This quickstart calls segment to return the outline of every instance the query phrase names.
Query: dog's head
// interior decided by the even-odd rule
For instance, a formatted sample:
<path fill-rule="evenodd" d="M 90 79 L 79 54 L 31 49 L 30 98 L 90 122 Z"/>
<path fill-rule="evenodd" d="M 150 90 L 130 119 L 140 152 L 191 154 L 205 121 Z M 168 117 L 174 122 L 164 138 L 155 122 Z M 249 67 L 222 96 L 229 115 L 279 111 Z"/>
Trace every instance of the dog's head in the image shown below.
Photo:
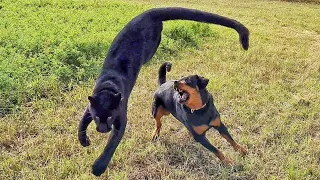
<path fill-rule="evenodd" d="M 88 97 L 88 98 L 90 102 L 89 110 L 94 121 L 95 121 L 96 125 L 96 129 L 98 132 L 105 133 L 109 132 L 112 129 L 112 125 L 117 115 L 116 111 L 118 108 L 121 101 L 121 94 L 120 92 L 116 93 L 112 91 L 106 90 L 100 92 Z"/>
<path fill-rule="evenodd" d="M 195 106 L 200 106 L 200 108 L 203 104 L 204 99 L 207 98 L 207 92 L 206 87 L 209 81 L 209 80 L 203 77 L 196 75 L 189 75 L 191 76 L 184 77 L 179 80 L 174 82 L 174 88 L 178 93 L 179 103 L 185 104 L 189 107 L 191 108 L 195 108 Z"/>

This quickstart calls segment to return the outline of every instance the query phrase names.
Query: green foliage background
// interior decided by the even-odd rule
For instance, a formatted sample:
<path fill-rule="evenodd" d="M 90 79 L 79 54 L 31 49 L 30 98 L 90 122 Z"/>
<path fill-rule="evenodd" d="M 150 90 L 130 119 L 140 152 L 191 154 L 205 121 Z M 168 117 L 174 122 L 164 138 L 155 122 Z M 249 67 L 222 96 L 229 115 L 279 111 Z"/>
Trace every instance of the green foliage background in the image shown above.
<path fill-rule="evenodd" d="M 2 70 L 0 72 L 0 104 L 1 114 L 7 113 L 19 107 L 23 104 L 51 96 L 59 96 L 60 92 L 69 91 L 76 84 L 82 84 L 87 82 L 91 78 L 96 77 L 99 72 L 108 48 L 116 35 L 131 18 L 143 11 L 146 7 L 115 2 L 110 3 L 103 1 L 47 1 L 7 1 L 3 2 L 0 16 L 1 20 L 0 29 L 0 43 L 1 47 L 0 52 L 0 66 Z M 198 47 L 201 42 L 202 37 L 209 36 L 211 31 L 208 25 L 187 23 L 181 26 L 181 24 L 171 26 L 165 30 L 163 38 L 163 44 L 157 54 L 158 59 L 170 55 L 175 55 L 181 48 L 190 47 Z"/>

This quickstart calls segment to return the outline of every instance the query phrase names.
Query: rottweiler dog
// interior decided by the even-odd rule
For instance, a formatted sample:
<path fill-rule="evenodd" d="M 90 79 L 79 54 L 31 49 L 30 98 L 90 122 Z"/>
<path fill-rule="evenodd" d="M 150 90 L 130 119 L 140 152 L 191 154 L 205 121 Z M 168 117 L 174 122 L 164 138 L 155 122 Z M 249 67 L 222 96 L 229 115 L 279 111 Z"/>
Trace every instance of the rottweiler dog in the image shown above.
<path fill-rule="evenodd" d="M 244 49 L 247 50 L 249 45 L 249 32 L 247 28 L 236 20 L 210 13 L 197 10 L 182 8 L 155 8 L 147 11 L 139 15 L 130 21 L 120 32 L 114 40 L 111 45 L 106 58 L 101 72 L 96 82 L 92 95 L 88 97 L 89 103 L 80 122 L 78 130 L 78 138 L 82 146 L 88 146 L 90 143 L 86 133 L 86 129 L 93 119 L 96 125 L 96 130 L 101 133 L 106 133 L 112 130 L 111 134 L 103 152 L 94 163 L 92 169 L 93 174 L 97 176 L 101 175 L 105 170 L 119 143 L 123 136 L 127 122 L 127 109 L 128 99 L 135 83 L 142 65 L 149 61 L 153 56 L 157 49 L 161 40 L 161 34 L 163 26 L 163 21 L 172 20 L 190 20 L 221 25 L 234 29 L 238 32 L 240 41 Z"/>
<path fill-rule="evenodd" d="M 213 152 L 225 165 L 233 165 L 233 162 L 209 142 L 205 135 L 208 130 L 213 127 L 232 145 L 235 150 L 240 151 L 241 154 L 245 155 L 247 151 L 244 147 L 235 142 L 220 118 L 220 115 L 213 102 L 213 96 L 207 91 L 206 87 L 209 81 L 208 79 L 197 75 L 192 75 L 176 80 L 166 81 L 166 72 L 171 70 L 171 63 L 165 62 L 159 69 L 159 87 L 155 94 L 152 109 L 152 113 L 155 120 L 155 129 L 152 136 L 152 140 L 157 139 L 159 135 L 161 126 L 161 117 L 171 114 L 178 120 L 185 125 L 185 126 L 197 142 L 201 143 L 204 147 Z"/>

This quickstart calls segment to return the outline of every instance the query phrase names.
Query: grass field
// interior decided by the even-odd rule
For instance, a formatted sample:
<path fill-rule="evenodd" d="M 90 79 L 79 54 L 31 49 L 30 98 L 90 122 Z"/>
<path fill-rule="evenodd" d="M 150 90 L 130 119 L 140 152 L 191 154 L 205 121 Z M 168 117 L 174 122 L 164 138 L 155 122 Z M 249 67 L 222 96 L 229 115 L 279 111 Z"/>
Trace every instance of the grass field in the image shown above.
<path fill-rule="evenodd" d="M 77 126 L 87 102 L 87 96 L 91 94 L 95 79 L 99 72 L 110 43 L 123 26 L 136 15 L 152 7 L 179 6 L 193 8 L 215 13 L 236 19 L 246 25 L 250 31 L 250 46 L 248 51 L 242 51 L 236 31 L 219 26 L 183 21 L 165 22 L 162 42 L 156 55 L 150 63 L 143 67 L 129 101 L 128 122 L 126 132 L 111 161 L 107 170 L 99 179 L 275 179 L 320 179 L 320 9 L 320 5 L 277 1 L 251 0 L 246 1 L 220 0 L 186 0 L 182 1 L 132 0 L 127 1 L 87 0 L 21 0 L 17 1 L 1 0 L 0 6 L 0 179 L 95 179 L 91 172 L 91 165 L 102 151 L 106 143 L 107 136 L 96 132 L 93 123 L 89 127 L 88 134 L 91 139 L 91 146 L 83 148 L 77 140 Z M 183 125 L 170 116 L 163 119 L 163 127 L 158 141 L 151 142 L 151 134 L 154 128 L 154 123 L 151 117 L 151 105 L 153 94 L 157 87 L 157 70 L 163 61 L 169 61 L 173 63 L 172 71 L 168 74 L 168 79 L 176 79 L 184 75 L 198 74 L 210 79 L 208 89 L 214 96 L 216 105 L 235 140 L 244 145 L 250 154 L 242 158 L 214 129 L 208 133 L 209 140 L 237 164 L 243 164 L 243 169 L 224 168 L 215 156 L 192 139 Z"/>

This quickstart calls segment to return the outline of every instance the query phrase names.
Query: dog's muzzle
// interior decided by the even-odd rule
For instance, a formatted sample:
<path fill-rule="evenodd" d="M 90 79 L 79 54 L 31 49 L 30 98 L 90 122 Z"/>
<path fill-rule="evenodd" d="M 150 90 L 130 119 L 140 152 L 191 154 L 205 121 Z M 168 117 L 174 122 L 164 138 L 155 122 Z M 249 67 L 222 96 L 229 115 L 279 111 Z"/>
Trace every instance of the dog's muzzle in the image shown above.
<path fill-rule="evenodd" d="M 179 89 L 179 83 L 178 81 L 174 81 L 174 83 L 173 88 L 178 92 L 179 98 L 179 103 L 184 103 L 188 101 L 189 100 L 189 96 L 190 96 L 188 92 L 184 90 Z"/>

